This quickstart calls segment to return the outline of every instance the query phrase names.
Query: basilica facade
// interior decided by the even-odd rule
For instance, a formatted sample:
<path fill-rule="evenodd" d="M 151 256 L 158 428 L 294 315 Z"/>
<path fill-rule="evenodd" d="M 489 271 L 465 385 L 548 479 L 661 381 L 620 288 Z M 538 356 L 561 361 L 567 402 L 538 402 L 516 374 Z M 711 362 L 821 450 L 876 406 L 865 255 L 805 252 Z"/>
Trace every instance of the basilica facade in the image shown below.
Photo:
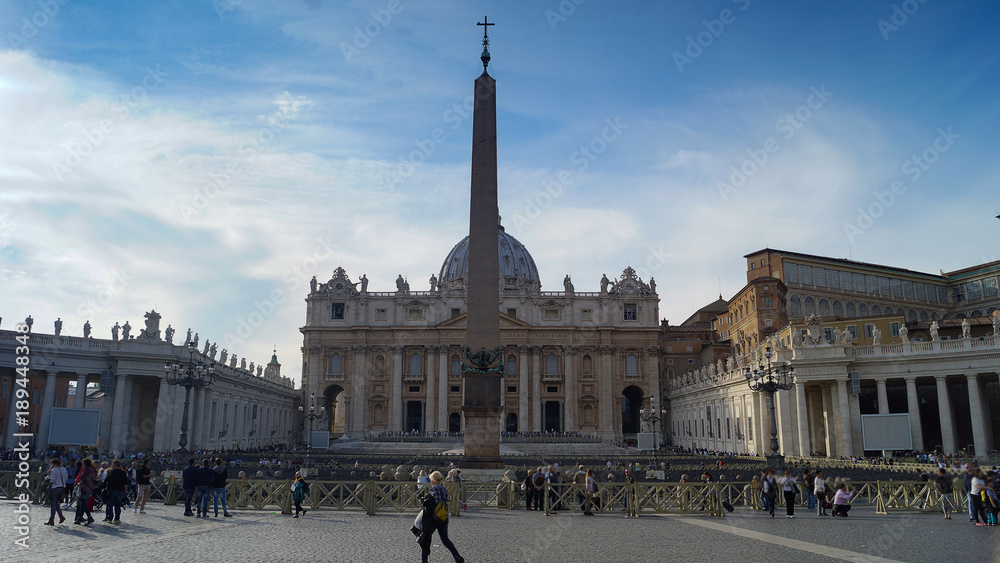
<path fill-rule="evenodd" d="M 505 378 L 501 429 L 510 432 L 579 432 L 613 440 L 639 432 L 639 408 L 660 390 L 658 299 L 654 280 L 644 281 L 629 267 L 611 280 L 605 274 L 597 291 L 576 291 L 568 274 L 562 291 L 542 291 L 537 267 L 526 248 L 499 225 L 497 237 L 500 264 L 500 322 Z M 394 291 L 369 291 L 367 276 L 355 282 L 344 268 L 337 268 L 326 283 L 313 279 L 307 301 L 307 318 L 303 333 L 303 394 L 307 402 L 314 393 L 317 405 L 325 408 L 317 429 L 356 439 L 384 432 L 454 432 L 463 431 L 461 361 L 465 339 L 469 251 L 467 236 L 452 249 L 425 291 L 410 290 L 408 281 L 398 277 Z"/>

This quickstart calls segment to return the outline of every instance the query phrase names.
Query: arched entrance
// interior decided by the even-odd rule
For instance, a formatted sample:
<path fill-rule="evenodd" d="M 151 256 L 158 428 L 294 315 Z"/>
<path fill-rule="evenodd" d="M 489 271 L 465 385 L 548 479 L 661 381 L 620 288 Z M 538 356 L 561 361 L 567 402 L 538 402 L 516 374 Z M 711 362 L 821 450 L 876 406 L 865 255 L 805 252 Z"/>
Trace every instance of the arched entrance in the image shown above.
<path fill-rule="evenodd" d="M 516 433 L 518 430 L 518 425 L 517 414 L 513 413 L 508 413 L 506 417 L 505 427 L 505 431 L 509 433 Z"/>
<path fill-rule="evenodd" d="M 622 408 L 622 431 L 623 435 L 636 434 L 640 432 L 640 410 L 643 405 L 643 393 L 641 389 L 635 386 L 630 386 L 623 389 L 621 402 Z"/>
<path fill-rule="evenodd" d="M 459 413 L 454 412 L 449 415 L 449 432 L 461 432 L 461 417 Z"/>
<path fill-rule="evenodd" d="M 339 437 L 345 433 L 346 409 L 342 403 L 342 394 L 344 389 L 338 385 L 333 385 L 324 390 L 324 405 L 326 409 L 326 417 L 325 419 L 328 423 L 328 427 L 320 428 L 315 428 L 318 430 L 329 430 L 332 439 Z"/>

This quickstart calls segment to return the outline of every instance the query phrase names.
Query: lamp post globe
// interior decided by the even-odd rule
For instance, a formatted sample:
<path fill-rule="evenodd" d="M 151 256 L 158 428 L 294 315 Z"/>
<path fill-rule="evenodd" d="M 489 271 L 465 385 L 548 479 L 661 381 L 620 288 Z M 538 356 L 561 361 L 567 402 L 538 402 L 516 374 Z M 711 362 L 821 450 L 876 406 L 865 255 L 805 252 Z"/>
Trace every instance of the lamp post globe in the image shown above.
<path fill-rule="evenodd" d="M 194 354 L 198 351 L 192 342 L 187 342 L 187 349 L 189 356 L 186 366 L 176 362 L 168 362 L 164 365 L 165 379 L 169 385 L 178 385 L 185 388 L 185 397 L 178 446 L 173 452 L 174 462 L 181 463 L 189 456 L 188 443 L 188 424 L 190 408 L 190 396 L 192 388 L 202 388 L 210 386 L 214 381 L 215 371 L 214 360 L 207 364 L 201 361 L 195 361 Z"/>
<path fill-rule="evenodd" d="M 771 361 L 773 354 L 771 347 L 767 346 L 763 355 L 764 361 L 758 362 L 756 366 L 749 366 L 745 368 L 744 376 L 750 389 L 754 391 L 767 394 L 768 400 L 768 413 L 770 420 L 771 441 L 770 446 L 771 453 L 766 456 L 767 461 L 766 466 L 771 469 L 780 470 L 784 468 L 784 457 L 779 452 L 778 431 L 775 413 L 775 403 L 774 396 L 777 391 L 793 389 L 795 375 L 794 368 L 787 362 L 774 366 Z"/>

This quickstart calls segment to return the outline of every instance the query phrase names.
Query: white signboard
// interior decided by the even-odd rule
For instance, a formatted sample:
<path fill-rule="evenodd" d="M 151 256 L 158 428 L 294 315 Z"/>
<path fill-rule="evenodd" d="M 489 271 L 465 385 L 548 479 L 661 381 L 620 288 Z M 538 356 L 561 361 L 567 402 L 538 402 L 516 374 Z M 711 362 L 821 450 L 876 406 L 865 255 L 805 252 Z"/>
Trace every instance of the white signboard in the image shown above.
<path fill-rule="evenodd" d="M 101 410 L 95 409 L 78 409 L 54 407 L 52 410 L 49 429 L 49 444 L 73 446 L 98 446 L 98 440 L 101 416 Z"/>
<path fill-rule="evenodd" d="M 637 434 L 638 450 L 643 451 L 652 451 L 656 450 L 656 446 L 653 432 L 642 432 Z"/>
<path fill-rule="evenodd" d="M 330 431 L 312 431 L 311 434 L 310 446 L 314 449 L 329 449 Z"/>

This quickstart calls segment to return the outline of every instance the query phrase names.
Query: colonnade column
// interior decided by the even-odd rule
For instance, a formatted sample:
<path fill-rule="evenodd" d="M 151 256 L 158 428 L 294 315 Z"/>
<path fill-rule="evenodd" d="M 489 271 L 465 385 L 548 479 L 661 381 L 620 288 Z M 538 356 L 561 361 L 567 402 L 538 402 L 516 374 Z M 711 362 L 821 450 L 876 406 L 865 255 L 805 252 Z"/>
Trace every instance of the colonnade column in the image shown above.
<path fill-rule="evenodd" d="M 876 378 L 877 393 L 877 397 L 879 414 L 889 414 L 889 410 L 887 397 L 886 380 L 885 378 Z"/>
<path fill-rule="evenodd" d="M 161 378 L 158 392 L 157 401 L 153 445 L 153 451 L 158 452 L 162 452 L 168 448 L 164 445 L 169 443 L 169 418 L 168 410 L 170 407 L 169 391 L 170 387 L 165 378 Z M 118 413 L 117 402 L 118 398 L 116 395 L 116 402 L 115 413 Z M 115 433 L 119 433 L 118 425 L 115 425 Z"/>
<path fill-rule="evenodd" d="M 77 376 L 76 395 L 75 393 L 73 408 L 81 409 L 85 407 L 87 380 L 88 373 L 78 373 Z"/>
<path fill-rule="evenodd" d="M 949 454 L 957 452 L 956 448 L 953 418 L 951 403 L 949 395 L 946 376 L 940 375 L 934 377 L 936 381 L 942 440 L 942 445 L 944 452 Z"/>
<path fill-rule="evenodd" d="M 402 380 L 403 358 L 403 347 L 400 345 L 393 345 L 389 347 L 393 360 L 392 383 L 392 392 L 389 404 L 390 410 L 390 418 L 391 422 L 390 431 L 398 432 L 402 432 Z"/>
<path fill-rule="evenodd" d="M 839 455 L 838 446 L 834 437 L 836 433 L 835 414 L 833 404 L 833 392 L 830 386 L 823 386 L 822 391 L 823 426 L 825 441 L 825 452 L 828 457 L 834 457 Z"/>
<path fill-rule="evenodd" d="M 915 381 L 915 377 L 905 378 L 909 418 L 913 449 L 920 451 L 924 451 L 919 403 L 919 398 L 917 392 Z"/>
<path fill-rule="evenodd" d="M 436 424 L 437 419 L 436 412 L 436 394 L 437 390 L 435 384 L 436 362 L 438 354 L 436 346 L 428 346 L 425 348 L 427 357 L 426 365 L 425 398 L 424 431 L 432 432 L 437 429 Z M 439 372 L 436 376 L 440 377 Z"/>
<path fill-rule="evenodd" d="M 973 443 L 976 457 L 981 457 L 987 455 L 986 426 L 986 422 L 983 413 L 983 406 L 981 396 L 981 392 L 976 373 L 966 373 L 968 387 L 971 421 L 973 433 Z"/>
<path fill-rule="evenodd" d="M 812 452 L 810 445 L 810 439 L 808 415 L 807 403 L 804 385 L 800 382 L 796 382 L 795 386 L 799 449 L 799 455 L 803 457 L 810 457 Z"/>
<path fill-rule="evenodd" d="M 126 401 L 126 375 L 123 373 L 119 373 L 114 384 L 113 406 L 111 420 L 111 431 L 108 444 L 108 450 L 117 451 L 123 450 L 124 436 L 124 429 L 127 424 L 125 409 Z M 159 428 L 154 430 L 154 442 L 160 435 Z M 157 417 L 157 428 L 159 425 L 159 417 Z M 162 384 L 167 384 L 164 378 Z M 108 396 L 102 400 L 108 401 Z"/>
<path fill-rule="evenodd" d="M 5 421 L 7 421 L 5 429 L 6 433 L 4 444 L 6 448 L 13 448 L 17 446 L 17 440 L 13 434 L 29 430 L 16 424 L 18 411 L 17 404 L 20 400 L 26 404 L 30 404 L 30 396 L 26 394 L 21 399 L 17 395 L 17 391 L 22 389 L 18 383 L 18 379 L 14 379 L 9 393 L 7 398 L 8 402 L 8 408 Z M 22 409 L 22 411 L 27 411 L 27 409 Z M 27 393 L 26 389 L 23 393 Z"/>
<path fill-rule="evenodd" d="M 518 345 L 519 394 L 518 427 L 518 431 L 527 431 L 531 426 L 531 422 L 529 407 L 529 355 L 528 357 L 529 347 L 526 345 Z"/>
<path fill-rule="evenodd" d="M 840 439 L 840 449 L 841 455 L 849 457 L 854 455 L 853 444 L 853 434 L 852 430 L 850 406 L 846 380 L 843 378 L 837 378 L 837 389 L 839 408 L 839 413 L 841 426 Z"/>
<path fill-rule="evenodd" d="M 41 415 L 38 434 L 36 437 L 36 453 L 42 453 L 47 450 L 51 417 L 54 399 L 54 393 L 58 371 L 46 371 L 46 381 L 43 393 Z"/>
<path fill-rule="evenodd" d="M 437 414 L 437 426 L 439 430 L 445 432 L 449 430 L 448 421 L 448 393 L 450 372 L 449 371 L 449 351 L 450 349 L 448 345 L 438 345 L 439 361 L 439 368 Z"/>
<path fill-rule="evenodd" d="M 575 365 L 575 360 L 578 350 L 578 346 L 569 345 L 565 348 L 564 353 L 565 377 L 565 393 L 564 425 L 563 430 L 571 432 L 576 430 L 576 408 L 578 401 L 577 379 Z"/>

